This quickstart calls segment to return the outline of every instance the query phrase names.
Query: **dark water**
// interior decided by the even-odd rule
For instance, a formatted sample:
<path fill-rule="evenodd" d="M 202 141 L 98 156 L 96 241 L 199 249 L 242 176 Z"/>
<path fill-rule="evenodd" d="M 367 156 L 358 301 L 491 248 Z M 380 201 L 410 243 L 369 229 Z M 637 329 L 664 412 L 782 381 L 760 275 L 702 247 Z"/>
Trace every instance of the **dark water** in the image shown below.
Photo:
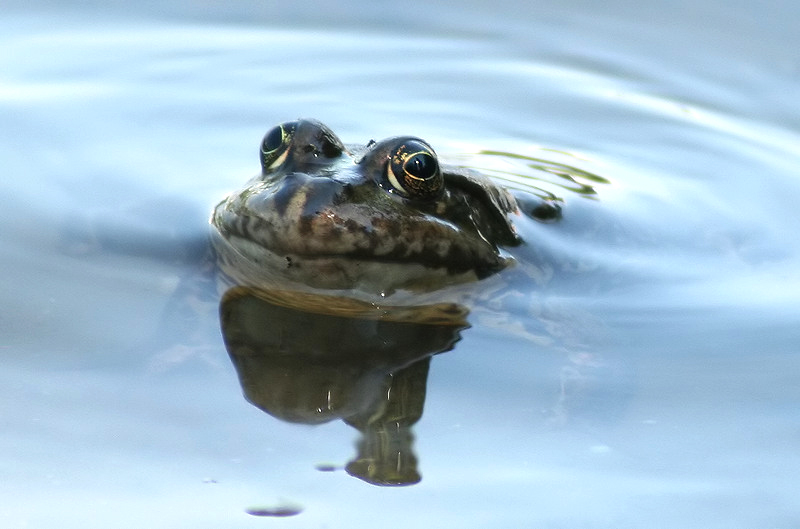
<path fill-rule="evenodd" d="M 0 401 L 0 520 L 4 527 L 246 527 L 267 523 L 309 527 L 790 527 L 800 524 L 797 478 L 800 462 L 799 262 L 800 116 L 796 100 L 800 81 L 796 3 L 703 2 L 522 4 L 513 2 L 425 4 L 241 3 L 236 7 L 186 2 L 73 7 L 41 2 L 6 3 L 0 22 L 0 227 L 2 278 Z M 423 414 L 412 430 L 420 483 L 405 487 L 378 487 L 351 476 L 343 469 L 357 454 L 358 429 L 337 419 L 314 427 L 277 420 L 246 402 L 221 336 L 215 305 L 190 307 L 193 293 L 182 290 L 200 258 L 212 205 L 257 171 L 256 149 L 263 133 L 275 123 L 300 116 L 317 117 L 349 143 L 409 133 L 426 138 L 444 158 L 528 185 L 532 179 L 565 200 L 563 221 L 522 233 L 555 262 L 552 276 L 517 298 L 475 309 L 454 350 L 431 358 Z M 593 199 L 546 167 L 562 164 L 604 178 Z"/>

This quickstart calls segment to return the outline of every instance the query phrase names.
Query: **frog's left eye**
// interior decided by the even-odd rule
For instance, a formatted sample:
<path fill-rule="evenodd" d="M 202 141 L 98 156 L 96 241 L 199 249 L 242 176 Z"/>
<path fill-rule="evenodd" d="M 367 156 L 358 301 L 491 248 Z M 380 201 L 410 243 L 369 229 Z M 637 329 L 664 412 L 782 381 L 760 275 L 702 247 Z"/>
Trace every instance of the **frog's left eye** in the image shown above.
<path fill-rule="evenodd" d="M 391 156 L 386 170 L 388 179 L 394 191 L 408 198 L 425 200 L 437 197 L 441 192 L 444 182 L 435 153 L 427 144 L 420 140 L 413 139 L 405 141 L 397 147 Z"/>
<path fill-rule="evenodd" d="M 260 151 L 262 167 L 264 171 L 269 171 L 281 165 L 287 158 L 292 139 L 297 128 L 298 123 L 295 121 L 284 123 L 274 127 L 263 138 Z"/>

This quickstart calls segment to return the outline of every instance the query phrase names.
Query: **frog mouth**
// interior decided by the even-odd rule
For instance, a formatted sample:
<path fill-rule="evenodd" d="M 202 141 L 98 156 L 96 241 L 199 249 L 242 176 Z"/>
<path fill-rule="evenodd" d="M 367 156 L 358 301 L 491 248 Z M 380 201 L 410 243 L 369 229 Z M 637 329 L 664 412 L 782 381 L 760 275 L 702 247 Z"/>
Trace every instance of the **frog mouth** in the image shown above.
<path fill-rule="evenodd" d="M 442 262 L 439 258 L 420 254 L 411 258 L 407 256 L 378 255 L 360 250 L 308 254 L 277 251 L 250 239 L 229 234 L 225 236 L 218 232 L 212 238 L 220 271 L 231 283 L 256 287 L 282 288 L 300 291 L 360 291 L 381 299 L 400 290 L 419 293 L 436 291 L 446 286 L 476 281 L 491 275 L 512 264 L 513 260 L 500 254 L 495 254 L 490 264 L 479 266 L 452 266 L 453 261 Z"/>
<path fill-rule="evenodd" d="M 252 217 L 245 221 L 241 221 L 241 215 L 232 223 L 225 222 L 224 213 L 213 222 L 221 236 L 244 254 L 257 261 L 264 258 L 261 254 L 270 254 L 272 264 L 277 259 L 283 259 L 287 268 L 303 262 L 339 260 L 344 262 L 407 265 L 416 265 L 431 269 L 444 269 L 451 273 L 474 272 L 479 279 L 506 267 L 507 260 L 499 249 L 479 233 L 464 230 L 450 223 L 423 215 L 404 218 L 399 223 L 372 216 L 367 223 L 358 223 L 352 219 L 364 217 L 349 206 L 345 212 L 324 211 L 312 217 L 303 217 L 300 222 L 286 224 L 281 228 L 276 227 L 276 219 L 271 217 Z"/>

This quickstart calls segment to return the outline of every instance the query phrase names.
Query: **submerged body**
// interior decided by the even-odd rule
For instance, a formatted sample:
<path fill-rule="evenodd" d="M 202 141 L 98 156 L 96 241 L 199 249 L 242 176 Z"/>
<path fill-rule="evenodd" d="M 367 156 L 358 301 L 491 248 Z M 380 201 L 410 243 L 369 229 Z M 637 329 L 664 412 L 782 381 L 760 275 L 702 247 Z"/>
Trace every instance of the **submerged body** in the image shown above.
<path fill-rule="evenodd" d="M 314 120 L 301 120 L 276 126 L 265 137 L 261 146 L 262 173 L 216 206 L 211 221 L 216 230 L 213 239 L 223 272 L 237 283 L 252 286 L 332 290 L 352 290 L 383 297 L 398 291 L 429 292 L 445 286 L 485 278 L 508 266 L 513 261 L 503 249 L 521 244 L 512 221 L 521 214 L 516 199 L 507 191 L 478 174 L 441 168 L 432 147 L 415 137 L 396 137 L 362 146 L 345 146 L 329 128 Z"/>

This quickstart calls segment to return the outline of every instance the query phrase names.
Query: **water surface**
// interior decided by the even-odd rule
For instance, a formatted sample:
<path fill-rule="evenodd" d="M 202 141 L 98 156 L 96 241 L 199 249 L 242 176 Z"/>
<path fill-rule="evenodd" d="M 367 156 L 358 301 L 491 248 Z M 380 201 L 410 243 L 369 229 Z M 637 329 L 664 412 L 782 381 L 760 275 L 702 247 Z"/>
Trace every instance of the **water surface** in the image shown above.
<path fill-rule="evenodd" d="M 0 419 L 0 518 L 7 527 L 207 527 L 264 525 L 263 515 L 289 515 L 267 522 L 305 527 L 444 526 L 477 527 L 796 527 L 800 521 L 797 480 L 800 271 L 797 202 L 800 197 L 800 116 L 794 95 L 800 81 L 794 2 L 566 3 L 549 6 L 501 3 L 275 5 L 248 1 L 235 7 L 175 3 L 82 7 L 10 2 L 0 23 L 0 120 L 2 280 Z M 214 304 L 185 314 L 186 284 L 202 257 L 210 209 L 258 170 L 257 143 L 272 124 L 301 116 L 322 119 L 348 143 L 412 133 L 428 140 L 443 159 L 478 168 L 515 186 L 535 184 L 564 200 L 563 220 L 522 234 L 554 264 L 550 280 L 525 286 L 524 297 L 474 309 L 455 349 L 431 359 L 424 412 L 412 429 L 421 482 L 407 487 L 377 487 L 351 476 L 343 468 L 355 455 L 357 431 L 340 420 L 311 427 L 277 420 L 246 402 L 221 336 Z M 600 176 L 590 197 L 543 167 L 541 160 Z"/>

